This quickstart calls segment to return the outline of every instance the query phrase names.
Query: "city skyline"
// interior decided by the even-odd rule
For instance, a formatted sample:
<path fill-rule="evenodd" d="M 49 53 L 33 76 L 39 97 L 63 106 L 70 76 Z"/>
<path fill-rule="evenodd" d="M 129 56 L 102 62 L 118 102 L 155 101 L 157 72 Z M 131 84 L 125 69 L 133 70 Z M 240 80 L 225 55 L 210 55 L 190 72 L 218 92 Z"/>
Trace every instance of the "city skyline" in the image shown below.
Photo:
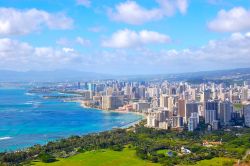
<path fill-rule="evenodd" d="M 83 71 L 112 74 L 147 74 L 176 73 L 215 70 L 245 67 L 249 67 L 250 49 L 250 23 L 249 19 L 250 13 L 250 1 L 239 0 L 235 1 L 211 0 L 200 1 L 182 0 L 151 0 L 146 2 L 141 0 L 134 1 L 130 0 L 108 0 L 103 3 L 98 0 L 73 0 L 69 1 L 27 0 L 21 2 L 16 0 L 11 1 L 3 0 L 0 4 L 0 70 L 26 71 L 31 70 L 39 71 L 63 69 L 70 70 L 75 69 Z"/>

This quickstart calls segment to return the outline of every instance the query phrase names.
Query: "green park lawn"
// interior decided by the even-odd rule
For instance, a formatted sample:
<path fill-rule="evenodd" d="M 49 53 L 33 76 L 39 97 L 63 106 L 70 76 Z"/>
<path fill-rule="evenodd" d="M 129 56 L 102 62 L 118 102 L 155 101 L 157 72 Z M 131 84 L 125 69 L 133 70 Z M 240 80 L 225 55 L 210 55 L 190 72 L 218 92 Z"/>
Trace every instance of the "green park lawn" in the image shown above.
<path fill-rule="evenodd" d="M 228 158 L 217 157 L 209 160 L 203 160 L 198 162 L 194 165 L 192 166 L 226 166 L 224 165 L 228 166 L 233 165 L 233 164 L 235 160 Z"/>
<path fill-rule="evenodd" d="M 135 154 L 135 150 L 127 149 L 129 148 L 124 148 L 122 152 L 117 151 L 107 150 L 103 150 L 91 151 L 79 154 L 76 155 L 68 158 L 62 159 L 57 159 L 60 160 L 52 163 L 43 163 L 39 161 L 35 161 L 31 163 L 34 165 L 39 166 L 46 166 L 44 165 L 53 166 L 160 166 L 160 164 L 152 163 L 148 161 L 139 159 Z"/>
<path fill-rule="evenodd" d="M 161 154 L 168 155 L 166 154 L 170 151 L 166 149 L 161 149 L 163 150 L 159 150 L 158 149 L 157 154 Z"/>

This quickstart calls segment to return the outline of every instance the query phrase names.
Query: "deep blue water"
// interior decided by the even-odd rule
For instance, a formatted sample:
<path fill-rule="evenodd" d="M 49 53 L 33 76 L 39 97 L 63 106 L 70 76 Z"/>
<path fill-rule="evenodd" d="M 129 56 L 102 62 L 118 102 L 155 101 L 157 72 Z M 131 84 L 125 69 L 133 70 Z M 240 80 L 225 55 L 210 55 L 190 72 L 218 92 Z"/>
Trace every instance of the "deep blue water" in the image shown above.
<path fill-rule="evenodd" d="M 57 99 L 43 99 L 41 95 L 33 94 L 28 94 L 26 89 L 16 88 L 0 88 L 0 151 L 11 150 L 16 150 L 31 146 L 35 144 L 44 144 L 51 140 L 59 139 L 73 135 L 84 135 L 84 134 L 102 131 L 109 130 L 115 127 L 120 127 L 140 119 L 142 117 L 134 114 L 129 114 L 109 112 L 101 111 L 92 109 L 82 108 L 79 103 L 69 102 L 64 102 Z"/>

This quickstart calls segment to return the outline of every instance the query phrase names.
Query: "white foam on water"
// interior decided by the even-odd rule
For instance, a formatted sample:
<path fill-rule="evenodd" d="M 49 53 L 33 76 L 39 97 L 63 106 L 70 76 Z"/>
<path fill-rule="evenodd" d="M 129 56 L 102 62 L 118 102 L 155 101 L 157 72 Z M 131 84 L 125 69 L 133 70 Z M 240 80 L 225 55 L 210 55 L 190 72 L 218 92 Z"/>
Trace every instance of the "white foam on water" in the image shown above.
<path fill-rule="evenodd" d="M 32 93 L 24 93 L 28 96 L 34 96 L 34 94 Z"/>
<path fill-rule="evenodd" d="M 0 137 L 0 141 L 3 140 L 8 140 L 13 138 L 11 137 Z"/>

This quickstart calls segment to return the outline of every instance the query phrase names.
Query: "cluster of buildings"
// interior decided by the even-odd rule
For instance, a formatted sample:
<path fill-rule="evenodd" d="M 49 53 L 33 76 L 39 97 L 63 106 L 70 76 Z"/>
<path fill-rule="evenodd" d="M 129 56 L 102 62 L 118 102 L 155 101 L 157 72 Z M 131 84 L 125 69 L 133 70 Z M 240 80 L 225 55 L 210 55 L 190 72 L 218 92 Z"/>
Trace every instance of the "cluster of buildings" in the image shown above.
<path fill-rule="evenodd" d="M 199 128 L 201 123 L 205 124 L 208 130 L 217 130 L 225 126 L 235 126 L 240 125 L 250 127 L 250 81 L 245 81 L 241 84 L 227 85 L 223 83 L 217 84 L 213 83 L 195 84 L 184 82 L 171 83 L 166 81 L 153 81 L 149 82 L 139 81 L 134 82 L 110 80 L 108 81 L 90 82 L 77 84 L 78 88 L 78 92 L 83 97 L 84 105 L 105 110 L 130 111 L 143 113 L 147 118 L 147 127 L 166 129 L 175 129 L 180 130 L 186 127 L 189 131 L 193 131 L 198 128 Z"/>
<path fill-rule="evenodd" d="M 200 123 L 206 124 L 208 130 L 217 130 L 222 127 L 228 126 L 239 125 L 244 125 L 250 128 L 250 122 L 249 124 L 250 116 L 250 85 L 249 81 L 245 81 L 242 86 L 236 84 L 227 86 L 223 84 L 207 83 L 208 84 L 193 85 L 186 83 L 182 83 L 168 84 L 161 88 L 167 88 L 166 93 L 159 94 L 159 107 L 153 107 L 149 109 L 149 113 L 147 117 L 147 126 L 150 127 L 165 129 L 173 128 L 182 129 L 185 127 L 187 127 L 189 131 L 193 131 L 199 127 Z"/>

